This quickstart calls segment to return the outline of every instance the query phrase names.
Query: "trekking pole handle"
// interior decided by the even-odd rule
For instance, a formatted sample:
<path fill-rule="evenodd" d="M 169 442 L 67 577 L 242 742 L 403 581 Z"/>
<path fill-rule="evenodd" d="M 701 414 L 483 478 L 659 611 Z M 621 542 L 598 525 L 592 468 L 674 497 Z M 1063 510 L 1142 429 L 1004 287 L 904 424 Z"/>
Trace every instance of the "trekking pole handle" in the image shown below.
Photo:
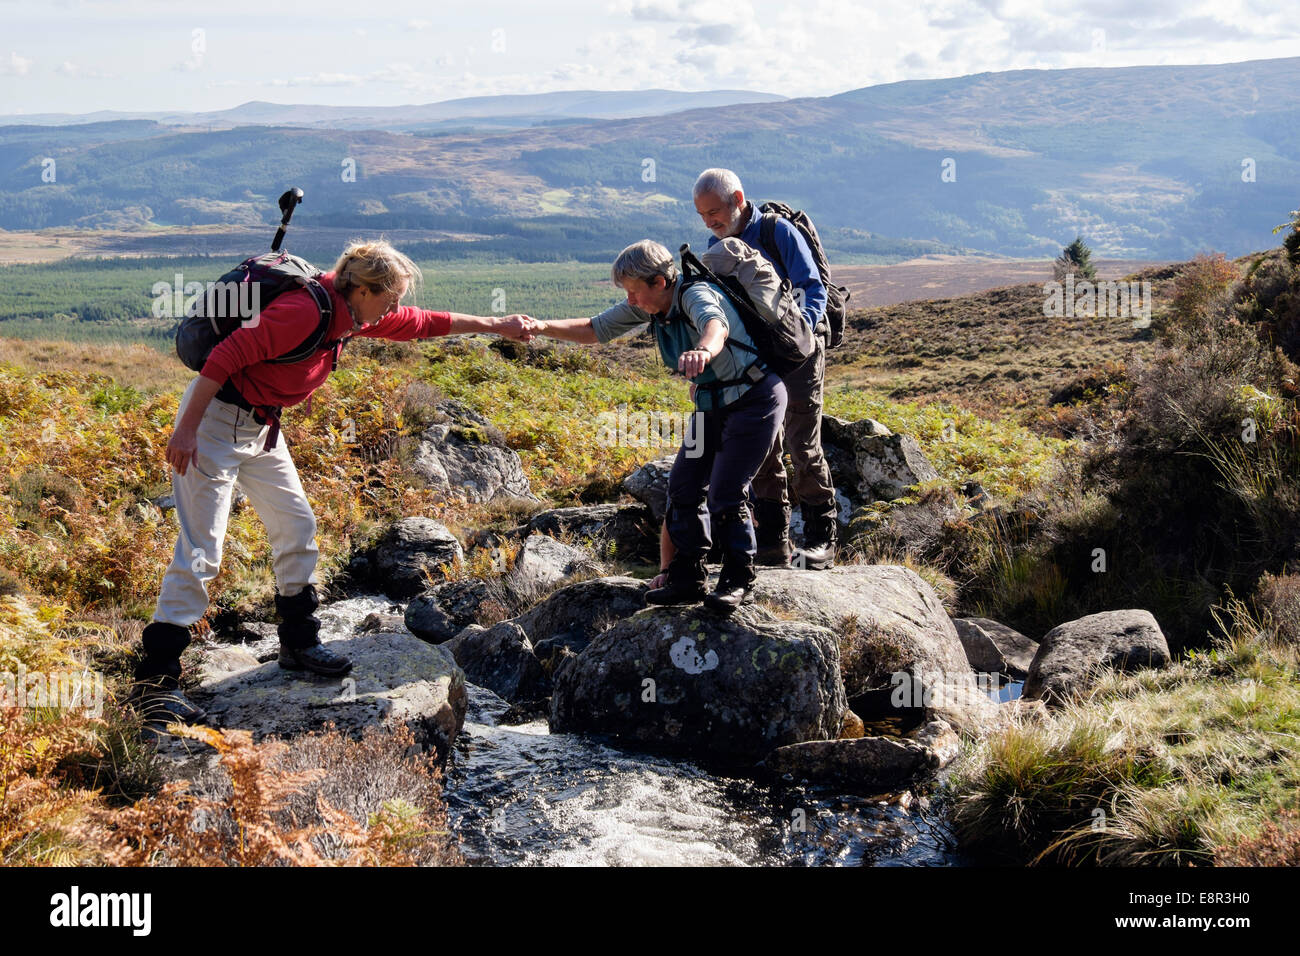
<path fill-rule="evenodd" d="M 271 246 L 271 251 L 279 251 L 285 234 L 296 206 L 303 201 L 304 194 L 302 188 L 292 187 L 281 195 L 278 202 L 279 207 L 282 213 L 282 218 Z"/>

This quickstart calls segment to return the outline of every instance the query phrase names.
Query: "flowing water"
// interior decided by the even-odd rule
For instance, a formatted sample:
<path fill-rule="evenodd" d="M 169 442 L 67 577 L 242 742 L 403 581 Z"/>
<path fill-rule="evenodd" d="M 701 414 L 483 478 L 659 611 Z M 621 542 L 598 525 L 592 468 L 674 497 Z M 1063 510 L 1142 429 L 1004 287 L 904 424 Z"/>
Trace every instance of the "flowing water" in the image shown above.
<path fill-rule="evenodd" d="M 618 749 L 593 738 L 549 732 L 545 719 L 510 727 L 499 723 L 509 704 L 485 689 L 469 684 L 469 710 L 443 785 L 451 828 L 460 836 L 463 853 L 470 862 L 493 865 L 954 865 L 966 862 L 953 850 L 942 820 L 924 799 L 848 796 L 802 787 L 780 787 L 712 773 L 688 761 Z M 381 597 L 361 597 L 331 604 L 320 612 L 326 634 L 351 634 L 369 612 L 401 613 L 403 607 Z"/>

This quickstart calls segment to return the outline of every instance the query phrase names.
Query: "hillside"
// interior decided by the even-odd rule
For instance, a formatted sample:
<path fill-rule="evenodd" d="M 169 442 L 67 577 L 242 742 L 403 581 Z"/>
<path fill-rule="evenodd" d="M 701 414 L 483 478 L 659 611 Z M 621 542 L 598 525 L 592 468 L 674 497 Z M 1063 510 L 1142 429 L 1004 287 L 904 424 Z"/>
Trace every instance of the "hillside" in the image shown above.
<path fill-rule="evenodd" d="M 892 398 L 944 400 L 992 417 L 1014 409 L 1036 423 L 1056 423 L 1048 409 L 1055 395 L 1063 399 L 1082 397 L 1082 388 L 1134 359 L 1149 358 L 1154 350 L 1150 329 L 1133 328 L 1134 318 L 1099 315 L 1045 316 L 1042 280 L 1034 283 L 1011 285 L 956 297 L 907 301 L 851 312 L 845 346 L 828 357 L 828 380 L 843 388 L 859 387 L 884 389 Z M 1162 266 L 1131 273 L 1125 280 L 1151 282 L 1153 316 L 1159 317 L 1169 303 L 1176 266 Z M 1121 278 L 1103 268 L 1102 277 Z M 1077 394 L 1061 391 L 1078 384 Z"/>
<path fill-rule="evenodd" d="M 1209 246 L 1237 255 L 1269 244 L 1278 209 L 1293 207 L 1300 131 L 1300 58 L 1210 66 L 1024 71 L 885 85 L 828 97 L 710 107 L 651 117 L 575 122 L 513 130 L 408 134 L 368 130 L 242 126 L 231 129 L 175 128 L 144 119 L 57 127 L 28 125 L 0 127 L 0 227 L 7 229 L 85 228 L 150 229 L 205 224 L 269 225 L 275 197 L 290 181 L 308 190 L 303 220 L 354 230 L 426 229 L 506 238 L 513 254 L 565 251 L 600 258 L 642 234 L 672 239 L 700 231 L 688 198 L 696 173 L 720 162 L 737 169 L 757 197 L 779 197 L 813 212 L 836 258 L 909 256 L 965 250 L 1017 256 L 1048 256 L 1081 230 L 1100 254 L 1117 257 L 1186 258 Z M 41 180 L 47 158 L 56 162 L 55 182 Z"/>

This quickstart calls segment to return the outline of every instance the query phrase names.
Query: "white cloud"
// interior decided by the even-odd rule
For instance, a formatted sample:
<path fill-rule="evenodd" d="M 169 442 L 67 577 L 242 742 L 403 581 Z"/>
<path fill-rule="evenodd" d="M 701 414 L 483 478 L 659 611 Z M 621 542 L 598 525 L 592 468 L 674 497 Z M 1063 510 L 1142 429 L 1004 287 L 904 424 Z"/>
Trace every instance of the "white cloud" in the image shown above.
<path fill-rule="evenodd" d="M 34 60 L 20 56 L 14 52 L 10 52 L 7 58 L 0 55 L 0 75 L 12 75 L 23 76 L 29 72 Z"/>
<path fill-rule="evenodd" d="M 176 20 L 174 0 L 44 0 L 2 0 L 7 41 L 26 55 L 0 52 L 0 75 L 10 77 L 45 71 L 63 82 L 43 84 L 39 101 L 27 109 L 80 111 L 98 106 L 121 109 L 220 109 L 232 105 L 226 85 L 258 97 L 282 88 L 317 89 L 316 101 L 356 105 L 570 89 L 752 89 L 793 96 L 825 95 L 882 83 L 1016 69 L 1123 66 L 1151 63 L 1214 63 L 1297 54 L 1300 28 L 1288 5 L 1269 0 L 963 0 L 557 0 L 545 5 L 529 0 L 460 4 L 450 16 L 425 0 L 391 0 L 384 6 L 358 9 L 351 0 L 276 0 L 276 13 L 296 23 L 296 41 L 243 31 L 209 0 L 187 5 L 184 20 Z M 205 48 L 194 51 L 187 23 L 207 26 Z M 492 46 L 496 29 L 504 29 L 505 51 Z M 116 82 L 97 86 L 96 77 L 109 75 Z M 1104 43 L 1093 43 L 1095 30 L 1104 31 Z M 76 6 L 75 17 L 56 6 Z"/>

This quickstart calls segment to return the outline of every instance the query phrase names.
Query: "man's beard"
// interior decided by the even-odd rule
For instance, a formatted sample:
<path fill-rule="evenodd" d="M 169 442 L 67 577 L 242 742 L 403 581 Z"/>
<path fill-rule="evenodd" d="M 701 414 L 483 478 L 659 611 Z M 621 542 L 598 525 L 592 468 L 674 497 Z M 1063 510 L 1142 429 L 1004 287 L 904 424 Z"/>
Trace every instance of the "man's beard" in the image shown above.
<path fill-rule="evenodd" d="M 720 239 L 735 236 L 739 234 L 744 217 L 745 204 L 739 204 L 732 208 L 729 222 L 719 230 L 714 231 L 715 236 Z"/>

